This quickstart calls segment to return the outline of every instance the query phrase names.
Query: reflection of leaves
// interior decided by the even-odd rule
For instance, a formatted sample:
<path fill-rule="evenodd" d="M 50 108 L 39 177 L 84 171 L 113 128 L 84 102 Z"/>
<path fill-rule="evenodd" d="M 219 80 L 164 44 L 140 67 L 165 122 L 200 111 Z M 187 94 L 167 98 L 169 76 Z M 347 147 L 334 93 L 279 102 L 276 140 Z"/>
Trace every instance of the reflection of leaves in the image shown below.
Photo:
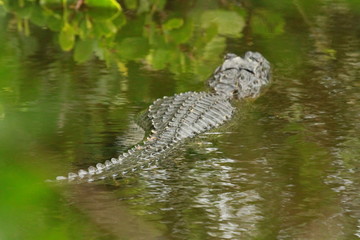
<path fill-rule="evenodd" d="M 202 77 L 200 78 L 204 78 L 207 77 L 216 66 L 219 63 L 213 60 L 215 59 L 219 59 L 219 56 L 224 52 L 226 45 L 226 40 L 224 37 L 216 36 L 211 41 L 207 43 L 205 47 L 200 54 L 201 56 L 202 54 L 202 59 L 201 59 L 196 67 L 196 73 Z M 212 67 L 211 64 L 216 64 Z"/>
<path fill-rule="evenodd" d="M 340 156 L 349 167 L 350 168 L 354 167 L 354 165 L 358 165 L 359 164 L 360 154 L 360 139 L 357 137 L 348 137 L 348 139 L 343 143 L 343 147 L 344 146 L 340 152 Z"/>
<path fill-rule="evenodd" d="M 78 40 L 75 46 L 74 57 L 75 61 L 79 62 L 80 63 L 87 61 L 92 55 L 93 51 L 94 41 L 91 39 L 87 39 L 83 40 Z"/>
<path fill-rule="evenodd" d="M 210 10 L 212 11 L 207 11 L 202 14 L 201 19 L 201 24 L 203 28 L 207 28 L 213 24 L 216 24 L 219 33 L 227 36 L 234 37 L 240 37 L 240 34 L 245 25 L 245 22 L 242 16 L 238 15 L 236 12 L 221 10 Z"/>
<path fill-rule="evenodd" d="M 194 26 L 193 21 L 189 20 L 183 24 L 181 28 L 174 29 L 170 31 L 169 31 L 168 35 L 169 34 L 174 42 L 178 44 L 184 43 L 188 41 L 189 41 L 193 34 L 194 28 Z"/>
<path fill-rule="evenodd" d="M 256 13 L 252 16 L 251 23 L 252 30 L 255 34 L 264 35 L 278 35 L 283 33 L 284 32 L 284 28 L 285 22 L 281 15 L 265 10 L 259 10 L 255 12 Z"/>
<path fill-rule="evenodd" d="M 140 58 L 146 56 L 149 50 L 149 46 L 148 41 L 146 38 L 140 37 L 128 37 L 130 38 L 126 38 L 121 41 L 118 47 L 119 55 L 125 59 L 130 60 L 132 60 Z"/>
<path fill-rule="evenodd" d="M 171 54 L 172 53 L 168 50 L 166 49 L 162 49 L 158 48 L 160 49 L 154 49 L 153 54 L 152 52 L 151 57 L 148 61 L 154 69 L 162 69 L 166 67 L 166 65 L 169 61 L 169 57 Z"/>
<path fill-rule="evenodd" d="M 68 51 L 72 49 L 74 45 L 75 39 L 75 32 L 72 26 L 68 24 L 65 24 L 60 33 L 59 38 L 59 42 L 61 47 L 64 51 Z"/>
<path fill-rule="evenodd" d="M 224 37 L 216 37 L 206 44 L 204 51 L 204 59 L 217 59 L 219 56 L 224 50 L 226 46 L 226 42 Z"/>

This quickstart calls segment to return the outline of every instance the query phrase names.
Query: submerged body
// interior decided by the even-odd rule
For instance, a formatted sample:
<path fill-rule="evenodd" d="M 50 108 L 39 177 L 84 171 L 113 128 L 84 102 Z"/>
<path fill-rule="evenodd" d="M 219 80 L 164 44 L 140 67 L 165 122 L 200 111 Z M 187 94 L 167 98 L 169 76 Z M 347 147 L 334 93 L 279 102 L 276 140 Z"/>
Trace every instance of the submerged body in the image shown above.
<path fill-rule="evenodd" d="M 178 145 L 191 138 L 211 129 L 218 127 L 232 117 L 235 109 L 232 106 L 230 100 L 234 99 L 255 98 L 260 95 L 262 88 L 268 84 L 270 80 L 270 66 L 268 62 L 261 54 L 252 52 L 247 52 L 243 58 L 233 54 L 227 54 L 222 65 L 217 68 L 212 76 L 208 81 L 209 85 L 213 90 L 212 92 L 188 92 L 179 94 L 169 97 L 164 97 L 153 102 L 146 113 L 144 120 L 149 122 L 152 134 L 142 143 L 132 148 L 127 152 L 122 154 L 118 157 L 90 167 L 86 170 L 81 170 L 77 173 L 69 173 L 67 177 L 59 176 L 55 180 L 78 183 L 87 182 L 108 178 L 118 178 L 124 176 L 128 173 L 147 167 L 165 156 Z"/>

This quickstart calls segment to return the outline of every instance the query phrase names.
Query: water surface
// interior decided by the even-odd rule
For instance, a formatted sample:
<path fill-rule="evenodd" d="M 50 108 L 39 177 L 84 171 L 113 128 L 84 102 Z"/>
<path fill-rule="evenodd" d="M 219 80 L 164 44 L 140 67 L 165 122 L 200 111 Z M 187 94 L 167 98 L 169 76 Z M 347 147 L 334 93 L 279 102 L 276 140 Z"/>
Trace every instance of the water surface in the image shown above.
<path fill-rule="evenodd" d="M 43 0 L 41 5 L 32 1 L 0 1 L 0 168 L 0 239 L 331 239 L 360 239 L 360 233 L 360 106 L 360 4 L 353 0 L 296 1 L 148 1 L 121 1 L 122 11 L 114 1 L 104 1 L 106 7 L 98 8 L 90 4 L 74 11 L 75 3 L 69 0 L 64 7 Z M 208 91 L 204 83 L 228 51 L 241 55 L 247 50 L 260 51 L 273 65 L 273 82 L 269 90 L 254 102 L 237 103 L 238 114 L 228 125 L 214 132 L 199 136 L 183 146 L 156 168 L 148 169 L 115 182 L 54 186 L 43 181 L 115 157 L 143 138 L 143 133 L 134 123 L 133 118 L 158 98 L 188 91 Z"/>

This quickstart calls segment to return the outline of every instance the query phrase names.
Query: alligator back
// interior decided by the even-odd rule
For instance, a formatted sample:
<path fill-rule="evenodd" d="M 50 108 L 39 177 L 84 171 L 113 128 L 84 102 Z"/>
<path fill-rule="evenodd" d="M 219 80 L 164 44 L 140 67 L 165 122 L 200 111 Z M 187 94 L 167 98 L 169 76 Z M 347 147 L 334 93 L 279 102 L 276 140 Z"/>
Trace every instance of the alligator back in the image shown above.
<path fill-rule="evenodd" d="M 270 81 L 270 64 L 260 53 L 254 52 L 247 52 L 243 58 L 233 54 L 226 54 L 223 64 L 216 69 L 213 75 L 208 82 L 214 93 L 200 92 L 189 92 L 159 99 L 152 104 L 146 114 L 146 127 L 151 120 L 152 133 L 146 140 L 118 157 L 90 167 L 86 170 L 81 170 L 77 173 L 69 173 L 67 177 L 60 176 L 56 179 L 60 181 L 77 182 L 75 183 L 92 181 L 110 177 L 117 178 L 125 176 L 128 172 L 132 172 L 139 169 L 150 166 L 158 160 L 166 157 L 171 150 L 178 144 L 186 140 L 213 128 L 217 127 L 225 122 L 232 116 L 234 109 L 230 103 L 230 99 L 256 98 L 260 93 L 263 87 L 267 85 Z"/>
<path fill-rule="evenodd" d="M 77 183 L 86 182 L 108 178 L 117 178 L 125 176 L 126 174 L 152 165 L 158 160 L 167 156 L 170 151 L 178 144 L 186 140 L 213 128 L 218 127 L 229 119 L 232 115 L 234 110 L 229 101 L 222 96 L 214 93 L 200 92 L 189 92 L 179 94 L 169 97 L 165 97 L 157 100 L 150 106 L 147 114 L 152 123 L 153 127 L 152 134 L 143 142 L 118 157 L 90 167 L 86 170 L 81 170 L 77 173 L 69 173 L 67 177 L 59 176 L 57 180 Z"/>

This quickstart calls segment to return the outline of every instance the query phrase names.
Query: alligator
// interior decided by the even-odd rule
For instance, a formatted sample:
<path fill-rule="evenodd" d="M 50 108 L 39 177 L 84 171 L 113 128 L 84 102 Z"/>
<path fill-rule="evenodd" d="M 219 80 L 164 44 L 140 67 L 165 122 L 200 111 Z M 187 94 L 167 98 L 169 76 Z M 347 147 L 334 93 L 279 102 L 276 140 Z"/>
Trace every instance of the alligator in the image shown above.
<path fill-rule="evenodd" d="M 66 177 L 62 176 L 57 176 L 56 181 L 78 183 L 82 183 L 95 181 L 103 179 L 117 179 L 126 176 L 128 173 L 148 167 L 156 165 L 159 159 L 163 159 L 180 144 L 182 144 L 187 140 L 221 125 L 228 121 L 233 116 L 235 109 L 230 102 L 234 99 L 238 99 L 257 98 L 270 81 L 270 64 L 260 53 L 247 51 L 243 58 L 231 53 L 226 54 L 223 62 L 214 72 L 212 76 L 208 79 L 208 84 L 211 89 L 209 92 L 187 92 L 164 97 L 154 101 L 143 115 L 141 127 L 146 128 L 150 127 L 149 135 L 146 140 L 130 149 L 116 158 L 91 166 L 86 170 L 80 170 L 76 173 L 69 173 Z"/>

